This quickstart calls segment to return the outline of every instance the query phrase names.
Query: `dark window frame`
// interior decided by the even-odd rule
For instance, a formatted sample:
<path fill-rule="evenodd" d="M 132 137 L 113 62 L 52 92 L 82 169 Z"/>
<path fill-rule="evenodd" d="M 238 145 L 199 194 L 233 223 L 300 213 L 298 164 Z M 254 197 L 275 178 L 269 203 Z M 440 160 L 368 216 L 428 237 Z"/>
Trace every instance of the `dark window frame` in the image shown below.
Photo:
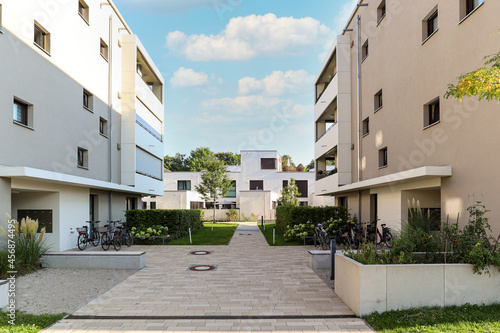
<path fill-rule="evenodd" d="M 382 0 L 379 5 L 377 9 L 377 25 L 384 19 L 387 13 L 386 6 L 386 0 Z"/>
<path fill-rule="evenodd" d="M 439 97 L 424 106 L 424 129 L 440 122 L 440 101 Z"/>
<path fill-rule="evenodd" d="M 362 123 L 362 136 L 365 136 L 369 134 L 370 133 L 369 126 L 369 117 L 368 117 L 364 119 Z"/>
<path fill-rule="evenodd" d="M 37 22 L 35 20 L 34 27 L 34 44 L 44 51 L 48 54 L 50 54 L 50 33 L 41 25 Z"/>
<path fill-rule="evenodd" d="M 364 61 L 369 55 L 369 39 L 365 39 L 367 40 L 362 44 L 361 56 L 362 60 L 360 61 Z"/>
<path fill-rule="evenodd" d="M 78 3 L 78 13 L 83 20 L 88 24 L 89 24 L 89 7 L 85 1 L 81 0 L 79 0 Z"/>
<path fill-rule="evenodd" d="M 387 147 L 385 147 L 379 150 L 379 168 L 384 168 L 388 166 L 388 151 Z"/>
<path fill-rule="evenodd" d="M 109 61 L 109 48 L 107 43 L 101 38 L 100 41 L 100 53 L 103 58 L 107 61 Z"/>
<path fill-rule="evenodd" d="M 308 196 L 308 180 L 296 180 L 295 182 L 299 192 L 298 198 L 307 198 Z"/>
<path fill-rule="evenodd" d="M 261 158 L 261 170 L 276 170 L 277 164 L 277 159 L 275 158 Z M 271 166 L 272 163 L 272 168 Z"/>
<path fill-rule="evenodd" d="M 17 99 L 14 99 L 14 101 L 13 106 L 17 109 L 15 110 L 16 114 L 14 114 L 13 115 L 13 119 L 15 123 L 30 127 L 29 120 L 29 105 L 26 103 Z M 17 117 L 20 113 L 20 119 L 17 119 Z M 21 110 L 18 110 L 20 106 Z M 14 109 L 13 112 L 14 113 Z"/>
<path fill-rule="evenodd" d="M 383 108 L 383 91 L 381 88 L 374 96 L 374 112 L 376 112 Z"/>
<path fill-rule="evenodd" d="M 232 185 L 228 192 L 226 196 L 228 198 L 232 198 L 236 197 L 237 193 L 236 188 L 237 190 L 236 185 L 236 180 L 232 180 Z M 233 191 L 234 191 L 234 195 L 233 196 Z M 234 190 L 233 189 L 234 187 Z"/>
<path fill-rule="evenodd" d="M 177 183 L 177 190 L 180 191 L 191 191 L 191 180 L 178 180 Z M 180 185 L 183 184 L 182 186 Z"/>
<path fill-rule="evenodd" d="M 249 183 L 249 190 L 252 191 L 263 191 L 264 189 L 264 181 L 262 180 L 250 180 Z M 260 185 L 262 186 L 259 186 Z"/>
<path fill-rule="evenodd" d="M 78 147 L 77 150 L 77 166 L 80 168 L 88 169 L 88 150 L 84 148 L 80 147 Z"/>

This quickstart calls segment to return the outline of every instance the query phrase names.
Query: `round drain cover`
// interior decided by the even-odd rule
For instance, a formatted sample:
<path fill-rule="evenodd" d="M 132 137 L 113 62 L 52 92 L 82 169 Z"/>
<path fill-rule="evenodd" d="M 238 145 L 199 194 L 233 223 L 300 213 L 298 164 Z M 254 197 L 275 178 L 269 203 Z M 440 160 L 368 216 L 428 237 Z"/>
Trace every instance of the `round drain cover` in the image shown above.
<path fill-rule="evenodd" d="M 190 269 L 188 270 L 195 271 L 206 271 L 215 270 L 216 268 L 215 266 L 209 265 L 196 265 L 188 268 Z"/>
<path fill-rule="evenodd" d="M 208 255 L 212 253 L 211 251 L 192 251 L 188 254 L 195 255 Z"/>

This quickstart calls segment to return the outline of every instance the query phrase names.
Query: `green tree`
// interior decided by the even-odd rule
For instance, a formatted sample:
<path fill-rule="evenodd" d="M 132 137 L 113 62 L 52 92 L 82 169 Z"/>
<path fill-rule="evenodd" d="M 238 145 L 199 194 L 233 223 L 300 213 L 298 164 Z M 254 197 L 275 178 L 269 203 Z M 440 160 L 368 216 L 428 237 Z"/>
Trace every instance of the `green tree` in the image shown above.
<path fill-rule="evenodd" d="M 235 154 L 231 152 L 220 152 L 215 154 L 215 157 L 226 165 L 237 165 L 241 164 L 241 155 L 239 154 Z"/>
<path fill-rule="evenodd" d="M 445 94 L 445 98 L 454 98 L 461 102 L 464 97 L 478 96 L 479 100 L 485 99 L 489 101 L 496 99 L 500 101 L 500 51 L 499 53 L 485 57 L 486 61 L 485 66 L 468 73 L 463 74 L 459 76 L 457 85 L 449 84 L 447 92 Z"/>
<path fill-rule="evenodd" d="M 315 162 L 313 159 L 306 167 L 306 171 L 308 171 L 315 168 Z"/>
<path fill-rule="evenodd" d="M 218 160 L 214 157 L 213 157 L 205 162 L 205 168 L 201 175 L 201 181 L 200 185 L 195 186 L 196 191 L 202 196 L 205 201 L 213 201 L 213 208 L 214 212 L 213 217 L 215 223 L 215 208 L 217 200 L 226 196 L 232 185 L 232 181 L 229 177 L 227 170 L 227 168 L 224 163 Z"/>
<path fill-rule="evenodd" d="M 300 195 L 299 191 L 294 178 L 291 178 L 290 182 L 287 186 L 282 189 L 281 194 L 281 198 L 278 199 L 277 204 L 283 206 L 298 206 L 299 204 L 298 196 Z"/>
<path fill-rule="evenodd" d="M 189 158 L 187 158 L 187 164 L 189 168 L 190 171 L 201 171 L 205 169 L 205 164 L 210 160 L 215 158 L 215 154 L 207 147 L 200 147 L 193 150 L 191 152 Z"/>
<path fill-rule="evenodd" d="M 282 156 L 283 163 L 281 164 L 284 166 L 292 168 L 295 168 L 296 166 L 292 159 L 290 155 L 286 155 L 286 154 Z"/>
<path fill-rule="evenodd" d="M 180 171 L 189 171 L 189 167 L 187 166 L 185 158 L 185 154 L 175 153 L 177 154 L 173 157 L 172 157 L 168 155 L 164 156 L 164 166 L 165 170 L 168 170 L 173 172 Z"/>

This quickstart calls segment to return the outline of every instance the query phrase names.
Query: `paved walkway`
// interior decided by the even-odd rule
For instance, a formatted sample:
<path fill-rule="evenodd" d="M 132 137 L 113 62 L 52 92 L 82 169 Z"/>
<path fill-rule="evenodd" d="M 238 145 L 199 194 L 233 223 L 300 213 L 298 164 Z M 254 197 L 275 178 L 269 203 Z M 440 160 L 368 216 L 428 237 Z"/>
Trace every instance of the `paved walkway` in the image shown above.
<path fill-rule="evenodd" d="M 130 332 L 151 331 L 188 332 L 211 331 L 326 332 L 373 332 L 361 319 L 353 318 L 353 313 L 319 278 L 307 265 L 307 247 L 269 247 L 255 223 L 241 223 L 229 246 L 132 246 L 130 250 L 147 250 L 147 267 L 127 279 L 74 313 L 74 319 L 64 319 L 44 332 Z M 216 270 L 206 271 L 193 271 L 188 268 L 194 265 L 214 266 Z M 209 255 L 191 255 L 190 251 L 211 251 Z"/>

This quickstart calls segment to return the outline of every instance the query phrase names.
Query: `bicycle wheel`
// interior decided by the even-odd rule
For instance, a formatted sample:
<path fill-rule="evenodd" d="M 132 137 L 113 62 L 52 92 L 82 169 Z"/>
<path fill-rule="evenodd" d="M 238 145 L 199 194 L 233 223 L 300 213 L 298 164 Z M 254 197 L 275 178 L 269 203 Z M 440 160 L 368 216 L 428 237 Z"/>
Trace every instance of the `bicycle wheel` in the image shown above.
<path fill-rule="evenodd" d="M 116 251 L 119 251 L 121 248 L 121 238 L 122 238 L 120 234 L 116 233 L 114 235 L 113 241 L 113 245 Z"/>
<path fill-rule="evenodd" d="M 125 239 L 125 245 L 126 243 L 127 247 L 130 247 L 132 245 L 133 241 L 132 235 L 130 231 L 128 229 L 127 232 L 126 232 L 124 237 Z"/>
<path fill-rule="evenodd" d="M 348 250 L 351 249 L 351 241 L 349 237 L 345 235 L 341 238 L 341 246 L 344 250 Z"/>
<path fill-rule="evenodd" d="M 325 233 L 326 234 L 321 235 L 321 246 L 323 250 L 326 250 L 330 249 L 330 243 L 329 236 Z"/>
<path fill-rule="evenodd" d="M 109 249 L 111 243 L 109 235 L 107 233 L 103 233 L 105 234 L 102 234 L 101 243 L 102 248 L 105 252 L 106 251 Z"/>
<path fill-rule="evenodd" d="M 87 246 L 87 234 L 83 234 L 83 233 L 78 236 L 78 248 L 83 251 Z"/>
<path fill-rule="evenodd" d="M 386 234 L 384 238 L 385 238 L 385 243 L 387 247 L 392 248 L 393 244 L 393 238 L 391 233 L 390 232 L 386 232 Z"/>
<path fill-rule="evenodd" d="M 96 232 L 98 231 L 94 229 L 93 234 L 93 238 L 92 243 L 96 248 L 100 243 L 100 236 L 99 232 Z"/>

